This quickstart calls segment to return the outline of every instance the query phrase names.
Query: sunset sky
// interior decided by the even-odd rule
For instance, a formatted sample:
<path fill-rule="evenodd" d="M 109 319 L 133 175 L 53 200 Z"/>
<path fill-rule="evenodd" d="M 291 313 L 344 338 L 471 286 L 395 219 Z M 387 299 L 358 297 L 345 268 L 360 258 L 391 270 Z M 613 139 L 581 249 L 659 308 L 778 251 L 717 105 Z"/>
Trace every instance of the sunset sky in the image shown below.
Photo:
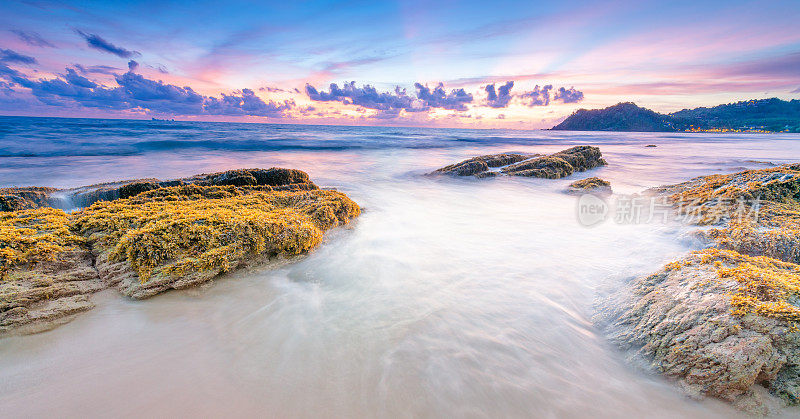
<path fill-rule="evenodd" d="M 569 1 L 535 2 L 508 1 L 388 2 L 289 1 L 249 3 L 133 1 L 127 2 L 3 1 L 0 9 L 0 115 L 136 118 L 326 124 L 435 126 L 490 128 L 548 128 L 579 108 L 599 108 L 627 100 L 663 112 L 755 98 L 800 98 L 800 1 Z"/>

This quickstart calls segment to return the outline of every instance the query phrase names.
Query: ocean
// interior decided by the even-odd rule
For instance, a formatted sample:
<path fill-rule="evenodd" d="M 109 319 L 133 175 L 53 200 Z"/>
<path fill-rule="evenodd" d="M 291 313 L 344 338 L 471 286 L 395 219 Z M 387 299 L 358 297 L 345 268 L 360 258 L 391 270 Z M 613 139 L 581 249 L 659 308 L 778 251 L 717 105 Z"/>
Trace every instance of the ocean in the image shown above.
<path fill-rule="evenodd" d="M 577 197 L 562 193 L 570 182 L 595 175 L 608 180 L 617 194 L 628 194 L 709 174 L 724 173 L 800 160 L 800 134 L 734 134 L 574 132 L 325 126 L 44 118 L 0 117 L 0 185 L 73 187 L 116 180 L 155 177 L 163 180 L 239 168 L 286 166 L 307 171 L 316 184 L 341 190 L 362 206 L 364 213 L 354 222 L 327 235 L 321 247 L 295 263 L 236 272 L 201 288 L 169 292 L 144 301 L 132 301 L 109 289 L 93 297 L 97 307 L 51 332 L 0 339 L 0 410 L 18 417 L 142 416 L 391 417 L 584 417 L 591 411 L 593 417 L 735 417 L 740 414 L 721 401 L 688 399 L 669 381 L 646 370 L 608 342 L 592 321 L 598 299 L 625 280 L 654 272 L 697 246 L 683 238 L 687 228 L 674 221 L 581 225 L 576 214 Z M 472 156 L 508 151 L 550 153 L 581 144 L 599 146 L 609 165 L 563 179 L 427 177 L 425 173 Z"/>

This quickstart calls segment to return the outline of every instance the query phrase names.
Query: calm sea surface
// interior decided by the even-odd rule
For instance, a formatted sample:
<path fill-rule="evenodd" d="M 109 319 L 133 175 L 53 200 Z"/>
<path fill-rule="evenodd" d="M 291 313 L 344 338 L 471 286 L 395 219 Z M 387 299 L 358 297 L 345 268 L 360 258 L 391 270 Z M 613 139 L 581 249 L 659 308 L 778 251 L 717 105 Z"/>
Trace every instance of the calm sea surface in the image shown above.
<path fill-rule="evenodd" d="M 357 417 L 730 417 L 738 414 L 720 402 L 689 400 L 667 381 L 628 362 L 593 325 L 594 301 L 606 290 L 630 278 L 652 272 L 693 248 L 677 238 L 685 229 L 669 223 L 622 225 L 610 221 L 588 229 L 576 222 L 576 197 L 562 193 L 568 182 L 595 175 L 610 181 L 616 193 L 630 193 L 707 174 L 722 173 L 800 160 L 800 135 L 723 135 L 658 133 L 579 133 L 535 131 L 428 129 L 0 117 L 0 186 L 72 187 L 114 180 L 151 177 L 166 179 L 237 168 L 281 166 L 306 170 L 317 184 L 342 190 L 365 209 L 353 224 L 330 233 L 321 247 L 294 264 L 237 272 L 202 288 L 166 293 L 145 301 L 130 301 L 110 289 L 95 296 L 96 308 L 64 326 L 43 334 L 0 339 L 0 415 L 10 417 L 172 417 L 176 416 Z M 549 153 L 583 143 L 600 147 L 609 166 L 560 180 L 513 178 L 429 178 L 421 174 L 474 155 L 509 151 Z"/>

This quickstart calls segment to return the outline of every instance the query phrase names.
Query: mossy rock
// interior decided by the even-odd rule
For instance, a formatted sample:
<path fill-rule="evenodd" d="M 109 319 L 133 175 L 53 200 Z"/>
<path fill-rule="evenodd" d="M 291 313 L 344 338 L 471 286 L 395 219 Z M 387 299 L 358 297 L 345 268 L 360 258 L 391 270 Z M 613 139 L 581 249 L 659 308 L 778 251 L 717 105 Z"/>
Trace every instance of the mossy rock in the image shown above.
<path fill-rule="evenodd" d="M 605 329 L 612 341 L 649 362 L 653 369 L 678 380 L 682 388 L 694 396 L 712 396 L 731 402 L 735 407 L 746 409 L 751 413 L 766 413 L 769 404 L 761 396 L 765 389 L 788 403 L 797 403 L 797 387 L 800 382 L 800 335 L 798 328 L 800 309 L 797 299 L 800 288 L 800 266 L 771 258 L 746 256 L 734 251 L 707 249 L 667 265 L 661 272 L 632 280 L 624 288 L 601 303 L 598 321 Z"/>
<path fill-rule="evenodd" d="M 583 193 L 612 194 L 611 183 L 598 177 L 591 177 L 570 183 L 567 192 L 572 194 Z"/>
<path fill-rule="evenodd" d="M 532 155 L 509 153 L 503 153 L 499 154 L 480 156 L 465 160 L 461 162 L 441 168 L 431 174 L 448 174 L 460 176 L 480 175 L 492 168 L 500 167 L 515 163 L 532 157 Z"/>
<path fill-rule="evenodd" d="M 115 285 L 124 294 L 134 298 L 145 298 L 170 289 L 184 288 L 207 282 L 222 273 L 273 258 L 289 258 L 309 252 L 320 244 L 325 231 L 348 222 L 360 214 L 360 207 L 341 192 L 318 189 L 303 172 L 284 169 L 271 169 L 262 171 L 221 175 L 202 175 L 168 188 L 157 182 L 128 183 L 117 188 L 117 193 L 128 197 L 99 201 L 87 208 L 68 214 L 61 210 L 47 207 L 18 211 L 0 212 L 0 334 L 15 330 L 43 330 L 42 325 L 54 324 L 92 306 L 89 297 L 98 290 Z M 256 185 L 224 185 L 249 174 L 256 179 Z"/>
<path fill-rule="evenodd" d="M 700 177 L 687 182 L 652 189 L 650 193 L 662 196 L 691 224 L 717 226 L 696 232 L 694 236 L 703 237 L 711 248 L 693 253 L 683 259 L 667 264 L 661 272 L 629 282 L 611 298 L 601 304 L 600 322 L 607 326 L 611 339 L 626 349 L 635 349 L 659 371 L 678 380 L 690 393 L 718 397 L 752 413 L 766 414 L 769 404 L 763 395 L 765 390 L 791 404 L 797 404 L 800 384 L 800 238 L 800 165 L 792 165 Z"/>
<path fill-rule="evenodd" d="M 38 208 L 44 206 L 48 206 L 49 200 L 49 195 L 57 190 L 56 188 L 38 187 L 25 187 L 23 188 L 0 188 L 0 212 L 9 211 L 15 211 Z"/>
<path fill-rule="evenodd" d="M 598 148 L 590 146 L 577 146 L 548 156 L 533 154 L 506 153 L 474 157 L 452 165 L 447 166 L 430 173 L 430 175 L 446 174 L 460 176 L 474 176 L 480 178 L 485 178 L 506 175 L 556 179 L 568 176 L 577 171 L 584 171 L 607 164 Z M 491 171 L 490 168 L 499 168 L 499 171 Z"/>
<path fill-rule="evenodd" d="M 79 208 L 87 207 L 96 202 L 128 198 L 147 191 L 163 188 L 192 184 L 203 186 L 236 186 L 265 187 L 264 190 L 311 190 L 319 188 L 309 178 L 308 174 L 300 170 L 281 168 L 272 168 L 268 169 L 238 169 L 215 173 L 198 175 L 187 178 L 163 181 L 158 179 L 139 179 L 105 183 L 64 190 L 53 188 L 33 187 L 0 189 L 0 212 L 47 207 L 61 207 L 65 201 Z M 65 199 L 56 198 L 55 191 Z"/>

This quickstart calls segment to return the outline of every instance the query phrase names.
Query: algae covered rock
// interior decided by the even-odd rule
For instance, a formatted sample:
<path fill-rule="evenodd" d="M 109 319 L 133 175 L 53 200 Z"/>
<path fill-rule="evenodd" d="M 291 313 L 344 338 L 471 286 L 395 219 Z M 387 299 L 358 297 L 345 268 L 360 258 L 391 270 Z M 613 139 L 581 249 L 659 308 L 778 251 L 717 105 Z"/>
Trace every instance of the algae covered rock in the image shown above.
<path fill-rule="evenodd" d="M 503 153 L 501 154 L 487 155 L 475 157 L 455 164 L 444 167 L 433 172 L 433 174 L 450 174 L 460 176 L 464 176 L 477 175 L 487 171 L 491 168 L 501 167 L 531 158 L 533 155 L 509 153 Z"/>
<path fill-rule="evenodd" d="M 653 192 L 666 196 L 674 205 L 677 212 L 691 223 L 701 225 L 712 225 L 717 227 L 700 233 L 716 247 L 733 250 L 750 255 L 764 255 L 796 263 L 800 262 L 800 165 L 785 165 L 757 170 L 749 170 L 727 175 L 715 175 L 697 178 L 680 184 L 655 188 Z"/>
<path fill-rule="evenodd" d="M 23 327 L 29 332 L 44 330 L 58 322 L 68 320 L 71 315 L 92 308 L 88 296 L 104 287 L 92 265 L 93 258 L 84 244 L 86 239 L 71 232 L 69 216 L 61 210 L 46 208 L 0 213 L 0 334 Z"/>
<path fill-rule="evenodd" d="M 10 188 L 0 189 L 0 211 L 12 211 L 45 207 L 55 207 L 65 209 L 70 209 L 87 207 L 96 202 L 128 198 L 150 190 L 183 185 L 220 186 L 230 185 L 235 186 L 259 186 L 266 190 L 312 190 L 317 188 L 306 173 L 297 169 L 274 168 L 267 169 L 238 169 L 215 173 L 198 175 L 191 177 L 164 181 L 153 178 L 118 181 L 68 189 L 62 189 L 38 187 Z"/>
<path fill-rule="evenodd" d="M 16 211 L 41 207 L 48 206 L 49 200 L 49 195 L 57 190 L 56 188 L 36 187 L 26 187 L 22 188 L 0 188 L 0 212 L 5 211 Z"/>
<path fill-rule="evenodd" d="M 124 294 L 136 298 L 145 298 L 171 288 L 183 288 L 205 282 L 220 274 L 234 269 L 255 259 L 279 256 L 287 257 L 304 253 L 320 244 L 324 230 L 346 223 L 360 213 L 359 207 L 342 193 L 323 190 L 297 191 L 270 191 L 233 187 L 187 185 L 144 192 L 132 198 L 97 203 L 76 215 L 75 229 L 87 237 L 97 258 L 97 269 L 105 282 L 118 285 Z"/>
<path fill-rule="evenodd" d="M 504 175 L 523 176 L 556 179 L 568 176 L 577 171 L 584 171 L 607 164 L 603 158 L 599 148 L 590 146 L 577 146 L 548 156 L 506 153 L 493 155 L 480 156 L 438 169 L 430 174 L 447 174 L 461 176 L 475 176 L 480 178 Z M 499 168 L 499 170 L 490 170 L 490 168 Z"/>
<path fill-rule="evenodd" d="M 690 394 L 719 397 L 753 413 L 766 413 L 771 398 L 761 388 L 788 404 L 800 404 L 800 267 L 797 263 L 800 259 L 800 178 L 797 164 L 765 169 L 701 177 L 679 184 L 656 188 L 650 191 L 664 197 L 688 224 L 717 226 L 697 232 L 711 248 L 696 252 L 681 260 L 668 264 L 660 273 L 632 280 L 600 305 L 599 320 L 608 330 L 612 340 L 625 349 L 632 349 L 658 371 L 677 379 Z"/>
<path fill-rule="evenodd" d="M 15 211 L 0 212 L 0 333 L 41 331 L 69 320 L 73 314 L 92 308 L 90 294 L 114 285 L 125 295 L 135 298 L 146 298 L 167 290 L 184 288 L 207 282 L 222 273 L 273 258 L 288 258 L 306 253 L 319 245 L 325 231 L 348 222 L 360 214 L 360 207 L 341 192 L 318 189 L 305 173 L 297 170 L 272 168 L 239 170 L 192 177 L 170 184 L 152 180 L 103 185 L 103 191 L 117 196 L 110 200 L 99 200 L 87 208 L 68 214 L 61 210 L 47 207 Z"/>
<path fill-rule="evenodd" d="M 318 189 L 310 180 L 308 174 L 302 171 L 294 169 L 276 168 L 268 169 L 242 169 L 204 175 L 200 175 L 186 179 L 181 179 L 186 183 L 192 183 L 207 186 L 222 186 L 226 185 L 243 186 L 270 186 L 277 190 L 301 190 Z"/>
<path fill-rule="evenodd" d="M 655 370 L 675 379 L 691 394 L 717 397 L 760 412 L 759 391 L 755 386 L 761 386 L 789 403 L 800 402 L 800 335 L 796 326 L 800 318 L 800 309 L 796 304 L 797 292 L 800 285 L 800 266 L 765 257 L 752 257 L 729 251 L 709 249 L 668 265 L 665 269 L 655 274 L 633 280 L 604 303 L 600 318 L 604 323 L 612 341 L 648 360 Z"/>
<path fill-rule="evenodd" d="M 570 183 L 567 192 L 573 194 L 591 193 L 600 194 L 611 194 L 612 191 L 610 183 L 598 177 L 591 177 Z"/>

